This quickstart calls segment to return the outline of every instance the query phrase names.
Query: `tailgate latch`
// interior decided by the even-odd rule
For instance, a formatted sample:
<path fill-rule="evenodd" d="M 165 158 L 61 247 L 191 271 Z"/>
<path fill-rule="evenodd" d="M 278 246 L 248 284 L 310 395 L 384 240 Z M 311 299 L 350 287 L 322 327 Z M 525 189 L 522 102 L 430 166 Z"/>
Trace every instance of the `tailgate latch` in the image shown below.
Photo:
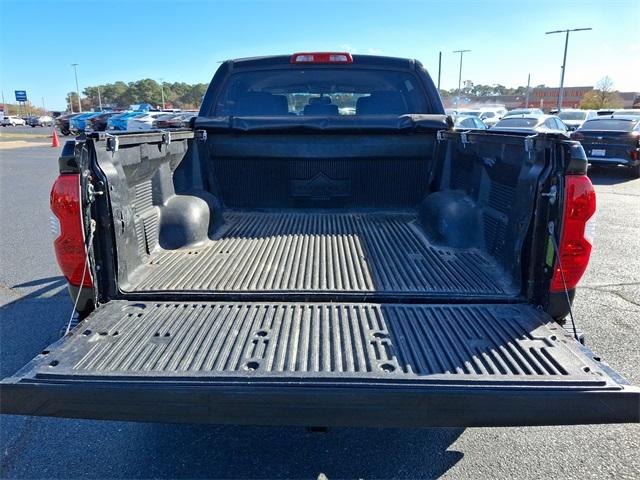
<path fill-rule="evenodd" d="M 558 191 L 556 185 L 552 185 L 549 190 L 549 192 L 547 192 L 541 193 L 541 196 L 550 198 L 549 199 L 549 204 L 554 205 L 557 199 Z"/>
<path fill-rule="evenodd" d="M 117 152 L 119 148 L 119 137 L 117 136 L 106 133 L 105 135 L 106 137 L 107 145 L 106 145 L 108 151 Z"/>
<path fill-rule="evenodd" d="M 533 134 L 535 135 L 526 136 L 524 139 L 524 144 L 525 150 L 528 154 L 530 160 L 531 157 L 531 152 L 534 151 L 535 147 L 535 140 L 537 136 L 537 134 Z"/>
<path fill-rule="evenodd" d="M 469 142 L 469 138 L 468 136 L 470 132 L 471 131 L 467 130 L 460 133 L 460 138 L 464 149 Z"/>
<path fill-rule="evenodd" d="M 207 131 L 205 130 L 197 130 L 196 129 L 195 134 L 196 139 L 203 142 L 207 140 Z"/>

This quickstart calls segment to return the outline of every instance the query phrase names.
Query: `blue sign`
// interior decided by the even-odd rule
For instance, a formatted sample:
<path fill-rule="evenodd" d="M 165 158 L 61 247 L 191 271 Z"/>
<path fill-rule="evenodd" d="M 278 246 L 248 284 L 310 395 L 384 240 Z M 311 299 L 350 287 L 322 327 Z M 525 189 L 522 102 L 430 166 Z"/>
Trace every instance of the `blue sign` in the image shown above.
<path fill-rule="evenodd" d="M 26 102 L 27 100 L 27 96 L 26 91 L 20 90 L 16 90 L 15 93 L 15 98 L 17 102 Z"/>

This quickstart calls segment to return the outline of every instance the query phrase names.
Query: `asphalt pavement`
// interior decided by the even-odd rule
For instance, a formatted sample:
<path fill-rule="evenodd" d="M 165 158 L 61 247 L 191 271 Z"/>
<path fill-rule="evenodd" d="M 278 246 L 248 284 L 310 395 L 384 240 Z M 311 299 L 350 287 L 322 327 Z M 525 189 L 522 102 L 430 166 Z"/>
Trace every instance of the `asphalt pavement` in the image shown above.
<path fill-rule="evenodd" d="M 243 427 L 133 423 L 1 416 L 0 421 L 0 478 L 327 478 L 527 478 L 640 478 L 640 425 L 513 428 L 426 429 L 420 430 L 333 428 L 324 434 L 291 427 Z M 9 376 L 57 338 L 67 321 L 72 307 L 54 258 L 49 229 L 48 192 L 57 173 L 57 148 L 37 146 L 0 150 L 0 375 Z M 591 264 L 577 294 L 574 311 L 579 327 L 585 332 L 588 345 L 631 382 L 640 386 L 640 179 L 632 179 L 625 171 L 596 170 L 591 173 L 598 195 L 597 231 Z"/>
<path fill-rule="evenodd" d="M 44 137 L 50 137 L 52 133 L 52 127 L 42 127 L 38 126 L 34 127 L 28 126 L 5 126 L 0 128 L 0 140 L 13 137 L 15 138 L 19 137 L 27 141 L 36 141 Z M 60 135 L 59 131 L 57 135 Z"/>

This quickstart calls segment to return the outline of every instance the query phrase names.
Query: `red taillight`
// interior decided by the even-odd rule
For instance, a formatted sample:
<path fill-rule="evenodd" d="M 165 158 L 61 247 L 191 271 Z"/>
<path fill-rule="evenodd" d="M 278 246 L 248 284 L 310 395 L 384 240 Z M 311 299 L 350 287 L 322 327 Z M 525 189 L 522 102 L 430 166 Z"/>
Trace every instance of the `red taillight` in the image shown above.
<path fill-rule="evenodd" d="M 596 200 L 595 191 L 591 182 L 586 175 L 567 175 L 565 183 L 565 201 L 561 237 L 559 245 L 559 263 L 557 260 L 550 290 L 554 292 L 561 292 L 565 289 L 574 289 L 587 268 L 592 248 L 591 240 L 590 221 L 596 209 Z M 564 282 L 560 267 L 564 273 Z"/>
<path fill-rule="evenodd" d="M 71 285 L 89 287 L 93 286 L 89 269 L 85 269 L 86 255 L 82 223 L 80 199 L 80 174 L 62 174 L 56 180 L 53 185 L 50 196 L 50 207 L 59 225 L 53 225 L 57 237 L 54 241 L 54 248 L 58 264 L 63 274 Z M 83 279 L 83 271 L 86 271 Z"/>
<path fill-rule="evenodd" d="M 290 62 L 293 63 L 352 63 L 353 59 L 351 54 L 346 52 L 309 52 L 307 53 L 296 53 L 292 55 Z"/>
<path fill-rule="evenodd" d="M 635 149 L 633 149 L 629 151 L 630 157 L 633 161 L 638 160 L 638 151 Z"/>

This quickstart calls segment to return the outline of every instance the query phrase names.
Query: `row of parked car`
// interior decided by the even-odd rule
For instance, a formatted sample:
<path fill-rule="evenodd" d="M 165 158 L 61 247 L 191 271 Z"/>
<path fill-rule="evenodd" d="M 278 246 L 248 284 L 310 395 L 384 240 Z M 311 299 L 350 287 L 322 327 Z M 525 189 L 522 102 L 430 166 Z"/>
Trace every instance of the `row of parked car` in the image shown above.
<path fill-rule="evenodd" d="M 178 128 L 188 126 L 190 120 L 197 114 L 193 111 L 107 111 L 103 112 L 94 112 L 74 113 L 60 116 L 55 120 L 62 135 L 75 135 L 87 131 L 105 131 L 109 130 L 124 131 L 140 131 L 158 128 Z"/>
<path fill-rule="evenodd" d="M 5 116 L 2 118 L 1 125 L 5 127 L 26 126 L 37 127 L 53 126 L 54 120 L 51 116 L 45 115 L 43 116 L 28 116 L 24 117 L 14 116 Z"/>
<path fill-rule="evenodd" d="M 545 115 L 540 109 L 517 109 L 508 111 L 502 107 L 476 110 L 469 109 L 448 111 L 454 119 L 454 128 L 461 130 L 482 130 L 490 128 L 494 131 L 513 131 L 537 133 L 562 133 L 581 143 L 591 165 L 618 166 L 628 167 L 634 177 L 640 178 L 640 109 L 610 110 L 587 110 L 569 109 Z"/>

